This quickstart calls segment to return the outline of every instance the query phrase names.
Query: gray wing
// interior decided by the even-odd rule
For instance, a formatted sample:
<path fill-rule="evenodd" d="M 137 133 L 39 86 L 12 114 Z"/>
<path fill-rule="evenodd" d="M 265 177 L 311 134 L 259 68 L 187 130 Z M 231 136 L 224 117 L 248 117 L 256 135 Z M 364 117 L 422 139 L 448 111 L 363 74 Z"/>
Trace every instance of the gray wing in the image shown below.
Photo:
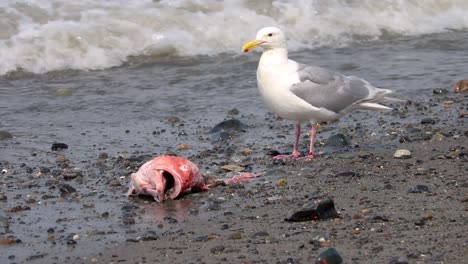
<path fill-rule="evenodd" d="M 351 76 L 345 76 L 320 67 L 301 65 L 300 63 L 298 71 L 300 83 L 296 84 L 291 87 L 291 91 L 297 96 L 316 107 L 322 107 L 337 113 L 347 108 L 352 105 L 362 102 L 368 98 L 370 89 L 374 88 L 366 81 L 357 77 Z"/>

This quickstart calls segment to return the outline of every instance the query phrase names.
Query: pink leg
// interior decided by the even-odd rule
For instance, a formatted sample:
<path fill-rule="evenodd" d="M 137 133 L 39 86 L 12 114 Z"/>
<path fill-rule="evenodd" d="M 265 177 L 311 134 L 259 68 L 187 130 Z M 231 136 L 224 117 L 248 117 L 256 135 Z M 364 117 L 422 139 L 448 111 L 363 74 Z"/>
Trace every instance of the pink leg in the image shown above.
<path fill-rule="evenodd" d="M 315 125 L 312 125 L 312 127 L 310 131 L 310 141 L 309 152 L 307 156 L 305 158 L 310 160 L 314 159 L 314 145 L 316 133 L 316 129 Z"/>
<path fill-rule="evenodd" d="M 296 159 L 298 158 L 300 153 L 299 152 L 298 148 L 299 140 L 301 129 L 300 123 L 299 121 L 296 125 L 296 135 L 295 142 L 294 146 L 293 153 L 289 155 L 278 155 L 273 157 L 273 159 L 285 159 L 292 158 Z"/>

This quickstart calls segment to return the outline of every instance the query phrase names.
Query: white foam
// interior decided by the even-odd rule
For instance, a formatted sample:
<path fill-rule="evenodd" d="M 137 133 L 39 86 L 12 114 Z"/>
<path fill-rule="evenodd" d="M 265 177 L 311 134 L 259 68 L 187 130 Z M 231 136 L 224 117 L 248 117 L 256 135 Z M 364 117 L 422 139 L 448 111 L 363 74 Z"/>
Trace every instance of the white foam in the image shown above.
<path fill-rule="evenodd" d="M 284 29 L 290 38 L 289 45 L 292 50 L 328 45 L 341 45 L 361 39 L 379 39 L 386 32 L 397 35 L 415 35 L 442 32 L 448 29 L 468 29 L 468 0 L 424 0 L 418 1 L 376 0 L 293 0 L 260 1 L 248 0 L 163 0 L 159 1 L 127 0 L 85 0 L 79 1 L 57 0 L 44 1 L 38 0 L 7 0 L 0 3 L 0 75 L 20 69 L 36 73 L 68 69 L 95 70 L 121 65 L 131 56 L 158 56 L 162 54 L 193 55 L 213 55 L 226 52 L 238 54 L 243 43 L 255 36 L 255 32 L 263 26 L 276 25 Z"/>

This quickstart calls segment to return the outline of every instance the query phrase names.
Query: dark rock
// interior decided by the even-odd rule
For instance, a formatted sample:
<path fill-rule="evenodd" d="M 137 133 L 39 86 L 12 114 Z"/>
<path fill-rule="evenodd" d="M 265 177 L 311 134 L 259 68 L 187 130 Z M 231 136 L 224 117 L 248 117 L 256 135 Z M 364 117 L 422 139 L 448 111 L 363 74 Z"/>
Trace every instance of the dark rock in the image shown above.
<path fill-rule="evenodd" d="M 309 244 L 311 244 L 316 248 L 318 248 L 322 247 L 328 243 L 329 243 L 330 239 L 328 235 L 324 233 L 320 232 L 321 233 L 315 233 L 312 237 L 312 238 L 309 242 Z"/>
<path fill-rule="evenodd" d="M 424 185 L 417 185 L 413 187 L 408 190 L 409 193 L 416 193 L 429 192 L 429 190 L 428 186 Z"/>
<path fill-rule="evenodd" d="M 335 177 L 352 177 L 357 176 L 357 173 L 350 171 L 345 171 L 347 172 L 342 172 L 335 175 Z"/>
<path fill-rule="evenodd" d="M 65 171 L 63 174 L 63 179 L 66 180 L 72 180 L 78 177 L 84 176 L 83 175 L 81 170 L 77 168 L 73 168 L 73 169 Z"/>
<path fill-rule="evenodd" d="M 236 119 L 231 119 L 222 122 L 218 124 L 209 131 L 210 137 L 210 141 L 215 142 L 220 142 L 229 140 L 239 132 L 245 132 L 247 127 L 247 126 L 238 120 Z"/>
<path fill-rule="evenodd" d="M 19 212 L 29 210 L 30 210 L 32 209 L 28 206 L 16 206 L 12 208 L 11 207 L 10 212 L 16 213 L 14 212 Z"/>
<path fill-rule="evenodd" d="M 56 151 L 66 149 L 68 149 L 68 145 L 64 143 L 53 143 L 51 147 L 52 152 L 53 151 Z"/>
<path fill-rule="evenodd" d="M 39 169 L 40 173 L 49 173 L 50 171 L 50 169 L 46 167 L 42 167 Z"/>
<path fill-rule="evenodd" d="M 260 231 L 258 232 L 257 232 L 251 235 L 253 236 L 250 237 L 255 238 L 261 237 L 265 237 L 269 236 L 269 233 L 265 231 Z"/>
<path fill-rule="evenodd" d="M 425 118 L 421 120 L 421 124 L 435 124 L 435 120 L 431 118 Z"/>
<path fill-rule="evenodd" d="M 67 184 L 62 184 L 59 188 L 60 192 L 62 197 L 65 197 L 71 194 L 76 192 L 76 189 L 73 187 Z"/>
<path fill-rule="evenodd" d="M 239 114 L 239 110 L 235 108 L 232 109 L 227 112 L 228 117 L 229 116 L 237 115 Z"/>
<path fill-rule="evenodd" d="M 315 263 L 318 264 L 339 264 L 343 263 L 343 259 L 342 258 L 336 249 L 332 248 L 328 248 L 320 253 L 317 257 Z"/>
<path fill-rule="evenodd" d="M 448 93 L 448 90 L 443 88 L 435 88 L 437 89 L 433 89 L 433 94 L 436 95 L 443 95 Z"/>
<path fill-rule="evenodd" d="M 425 224 L 426 220 L 423 218 L 419 218 L 421 219 L 418 219 L 413 223 L 417 226 L 423 226 Z"/>
<path fill-rule="evenodd" d="M 339 216 L 334 206 L 334 202 L 331 198 L 327 198 L 323 200 L 318 200 L 313 206 L 306 208 L 293 214 L 288 218 L 284 219 L 287 221 L 294 222 L 311 221 L 326 220 L 324 219 L 335 218 Z"/>
<path fill-rule="evenodd" d="M 218 124 L 209 131 L 210 135 L 211 134 L 221 131 L 230 132 L 228 133 L 235 132 L 245 132 L 247 127 L 247 126 L 240 121 L 236 119 L 231 119 L 222 122 Z"/>
<path fill-rule="evenodd" d="M 347 146 L 351 145 L 351 140 L 349 136 L 345 136 L 344 134 L 334 134 L 327 139 L 326 146 L 340 147 Z"/>
<path fill-rule="evenodd" d="M 232 139 L 231 135 L 227 132 L 223 131 L 219 131 L 219 132 L 214 133 L 210 135 L 210 141 L 213 142 L 224 142 L 229 140 Z"/>
<path fill-rule="evenodd" d="M 11 139 L 13 137 L 12 134 L 6 131 L 0 131 L 0 140 L 2 140 Z"/>
<path fill-rule="evenodd" d="M 408 259 L 406 256 L 401 256 L 399 257 L 394 257 L 390 260 L 389 264 L 409 264 Z"/>
<path fill-rule="evenodd" d="M 147 233 L 143 235 L 136 238 L 137 241 L 151 241 L 158 240 L 159 238 L 154 231 L 147 231 Z"/>
<path fill-rule="evenodd" d="M 372 215 L 374 216 L 370 216 L 366 217 L 366 220 L 370 222 L 387 222 L 389 221 L 387 217 L 380 215 Z"/>
<path fill-rule="evenodd" d="M 276 156 L 281 154 L 279 151 L 275 150 L 271 150 L 267 152 L 266 155 L 271 156 Z"/>
<path fill-rule="evenodd" d="M 208 235 L 204 235 L 196 237 L 193 240 L 193 241 L 198 242 L 206 242 L 210 240 Z"/>
<path fill-rule="evenodd" d="M 223 253 L 225 249 L 225 247 L 221 245 L 217 246 L 216 246 L 210 249 L 210 252 L 213 254 L 217 255 Z"/>

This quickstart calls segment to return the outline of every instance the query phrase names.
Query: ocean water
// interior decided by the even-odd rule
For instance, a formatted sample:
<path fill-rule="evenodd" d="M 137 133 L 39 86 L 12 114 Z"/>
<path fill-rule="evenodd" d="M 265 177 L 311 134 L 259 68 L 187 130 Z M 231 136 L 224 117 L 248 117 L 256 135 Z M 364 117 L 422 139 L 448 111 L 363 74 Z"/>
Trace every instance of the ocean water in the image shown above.
<path fill-rule="evenodd" d="M 284 29 L 289 39 L 290 57 L 301 62 L 325 67 L 347 74 L 363 77 L 376 86 L 394 89 L 398 98 L 413 99 L 424 94 L 430 96 L 434 88 L 450 89 L 457 80 L 468 77 L 468 0 L 375 1 L 371 0 L 261 1 L 237 0 L 215 1 L 135 1 L 67 1 L 63 0 L 37 1 L 7 1 L 0 2 L 0 130 L 9 131 L 14 137 L 14 141 L 3 141 L 1 158 L 14 161 L 30 154 L 31 149 L 48 149 L 53 142 L 72 142 L 75 150 L 86 152 L 92 146 L 98 145 L 115 153 L 134 146 L 136 138 L 148 140 L 148 145 L 140 145 L 140 151 L 163 152 L 178 142 L 151 136 L 169 116 L 178 116 L 186 122 L 186 132 L 196 145 L 199 134 L 226 118 L 226 112 L 235 107 L 245 116 L 254 116 L 249 124 L 261 123 L 269 114 L 257 91 L 255 73 L 260 53 L 256 51 L 246 54 L 241 53 L 241 45 L 254 37 L 257 30 L 266 25 L 277 25 Z M 147 131 L 148 135 L 133 135 L 127 131 Z"/>

